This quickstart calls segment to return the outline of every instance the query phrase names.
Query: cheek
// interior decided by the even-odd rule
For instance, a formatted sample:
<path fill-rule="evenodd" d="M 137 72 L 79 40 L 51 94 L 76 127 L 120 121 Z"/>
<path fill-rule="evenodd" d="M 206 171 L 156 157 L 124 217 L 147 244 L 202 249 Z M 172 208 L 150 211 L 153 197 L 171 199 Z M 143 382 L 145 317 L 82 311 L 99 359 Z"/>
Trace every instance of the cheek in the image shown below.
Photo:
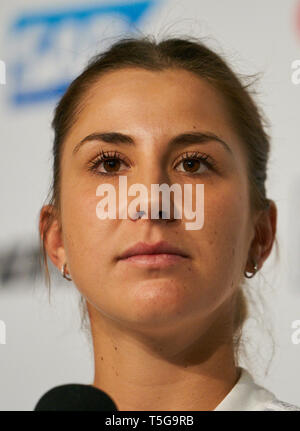
<path fill-rule="evenodd" d="M 100 199 L 96 195 L 96 186 L 94 191 L 83 191 L 75 193 L 72 196 L 65 191 L 62 210 L 62 221 L 64 228 L 64 245 L 70 267 L 74 271 L 72 273 L 75 284 L 81 286 L 84 279 L 86 284 L 89 280 L 88 279 L 91 274 L 91 268 L 96 268 L 100 266 L 104 266 L 107 259 L 110 254 L 110 249 L 112 246 L 110 241 L 116 228 L 116 224 L 114 220 L 99 220 L 96 214 L 96 206 Z M 79 276 L 83 280 L 76 280 Z"/>
<path fill-rule="evenodd" d="M 216 272 L 216 277 L 229 285 L 235 285 L 240 278 L 247 252 L 249 220 L 249 208 L 248 193 L 246 185 L 241 181 L 224 183 L 222 188 L 208 190 L 205 202 L 204 217 L 204 225 L 202 231 L 199 232 L 199 237 L 203 239 L 206 244 L 203 248 L 207 251 L 206 259 L 210 268 L 214 267 Z"/>

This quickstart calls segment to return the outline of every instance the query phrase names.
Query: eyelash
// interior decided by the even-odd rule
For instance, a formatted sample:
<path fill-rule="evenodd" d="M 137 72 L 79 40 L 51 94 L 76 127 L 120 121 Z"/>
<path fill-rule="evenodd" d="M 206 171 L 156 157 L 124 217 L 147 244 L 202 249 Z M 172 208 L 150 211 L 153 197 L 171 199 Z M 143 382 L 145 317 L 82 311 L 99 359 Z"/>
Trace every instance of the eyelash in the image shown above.
<path fill-rule="evenodd" d="M 114 173 L 106 173 L 97 171 L 97 169 L 103 161 L 110 161 L 116 159 L 121 161 L 126 164 L 128 164 L 127 160 L 123 158 L 121 154 L 116 151 L 112 152 L 104 152 L 102 149 L 98 154 L 95 159 L 90 162 L 88 166 L 88 170 L 97 175 L 110 176 L 114 176 L 118 175 L 118 172 Z M 192 153 L 187 152 L 180 156 L 180 160 L 176 163 L 176 167 L 182 162 L 186 160 L 195 160 L 200 161 L 206 165 L 210 170 L 214 170 L 216 166 L 216 162 L 207 154 L 198 152 L 197 150 Z M 196 174 L 190 173 L 192 175 L 201 175 L 200 173 Z M 189 172 L 184 173 L 189 174 Z"/>

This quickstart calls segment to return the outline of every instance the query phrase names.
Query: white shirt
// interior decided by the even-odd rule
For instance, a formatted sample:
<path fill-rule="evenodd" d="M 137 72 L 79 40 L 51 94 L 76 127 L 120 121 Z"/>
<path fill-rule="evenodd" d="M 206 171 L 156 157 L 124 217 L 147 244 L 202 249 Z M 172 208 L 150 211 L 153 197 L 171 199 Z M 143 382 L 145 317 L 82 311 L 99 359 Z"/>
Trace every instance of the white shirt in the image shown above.
<path fill-rule="evenodd" d="M 232 389 L 222 401 L 213 411 L 300 411 L 300 407 L 278 400 L 272 392 L 256 384 L 252 376 L 246 369 L 239 367 L 242 372 L 238 381 Z"/>

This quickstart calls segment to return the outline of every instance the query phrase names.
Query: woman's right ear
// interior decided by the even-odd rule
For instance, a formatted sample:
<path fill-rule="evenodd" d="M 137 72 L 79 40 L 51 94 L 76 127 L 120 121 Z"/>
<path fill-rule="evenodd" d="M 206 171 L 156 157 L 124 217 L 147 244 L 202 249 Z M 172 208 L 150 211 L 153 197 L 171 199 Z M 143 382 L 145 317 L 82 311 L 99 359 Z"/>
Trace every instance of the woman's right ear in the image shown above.
<path fill-rule="evenodd" d="M 63 245 L 62 232 L 61 226 L 59 220 L 56 209 L 53 205 L 46 205 L 42 207 L 40 213 L 39 226 L 39 230 L 42 241 L 43 241 L 46 252 L 52 262 L 60 271 L 63 264 L 66 260 L 65 250 Z"/>

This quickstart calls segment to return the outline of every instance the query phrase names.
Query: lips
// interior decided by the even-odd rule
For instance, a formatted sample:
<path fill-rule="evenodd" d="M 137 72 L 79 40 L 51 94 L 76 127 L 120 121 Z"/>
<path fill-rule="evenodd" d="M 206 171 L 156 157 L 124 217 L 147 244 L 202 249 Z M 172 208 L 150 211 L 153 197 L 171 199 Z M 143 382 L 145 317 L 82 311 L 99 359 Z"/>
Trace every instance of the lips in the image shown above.
<path fill-rule="evenodd" d="M 161 241 L 154 244 L 151 244 L 143 242 L 138 242 L 133 246 L 129 248 L 118 257 L 118 259 L 125 259 L 132 256 L 140 255 L 163 254 L 169 254 L 178 255 L 184 257 L 189 257 L 187 253 L 186 253 L 181 249 L 172 245 L 165 241 Z"/>

